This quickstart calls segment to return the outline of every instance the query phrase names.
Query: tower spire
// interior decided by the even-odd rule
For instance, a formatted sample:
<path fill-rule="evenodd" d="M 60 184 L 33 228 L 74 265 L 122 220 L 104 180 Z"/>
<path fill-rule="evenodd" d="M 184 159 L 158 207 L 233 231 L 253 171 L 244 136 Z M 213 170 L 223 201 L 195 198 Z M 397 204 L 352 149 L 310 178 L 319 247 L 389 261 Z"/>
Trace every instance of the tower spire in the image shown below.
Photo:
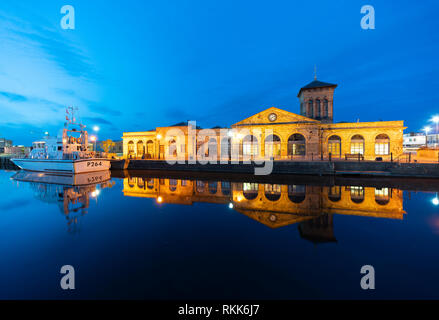
<path fill-rule="evenodd" d="M 314 80 L 317 80 L 317 68 L 315 64 L 314 69 Z"/>

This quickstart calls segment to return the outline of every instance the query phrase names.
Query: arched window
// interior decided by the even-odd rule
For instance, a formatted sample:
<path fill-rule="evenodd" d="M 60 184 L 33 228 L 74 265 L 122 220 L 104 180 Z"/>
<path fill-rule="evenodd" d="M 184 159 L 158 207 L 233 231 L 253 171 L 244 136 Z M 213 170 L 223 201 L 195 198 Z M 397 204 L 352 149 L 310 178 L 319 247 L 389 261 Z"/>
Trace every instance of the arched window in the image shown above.
<path fill-rule="evenodd" d="M 169 179 L 169 190 L 172 191 L 172 192 L 177 190 L 178 180 L 176 179 Z"/>
<path fill-rule="evenodd" d="M 137 184 L 138 188 L 143 189 L 144 189 L 145 186 L 144 179 L 140 177 L 138 177 L 137 180 Z"/>
<path fill-rule="evenodd" d="M 389 188 L 375 188 L 375 202 L 381 205 L 386 205 L 389 201 L 390 200 L 389 193 Z"/>
<path fill-rule="evenodd" d="M 134 177 L 129 177 L 128 180 L 128 184 L 130 188 L 134 188 L 134 187 L 136 183 L 136 178 Z"/>
<path fill-rule="evenodd" d="M 231 187 L 230 182 L 223 182 L 225 181 L 221 182 L 221 188 L 222 194 L 226 196 L 230 195 L 231 189 Z"/>
<path fill-rule="evenodd" d="M 317 112 L 316 117 L 321 117 L 321 104 L 319 99 L 317 99 L 316 102 Z"/>
<path fill-rule="evenodd" d="M 154 144 L 152 140 L 148 140 L 146 144 L 146 154 L 148 159 L 149 157 L 149 159 L 153 158 L 154 152 Z"/>
<path fill-rule="evenodd" d="M 218 183 L 216 182 L 209 182 L 208 185 L 208 190 L 210 194 L 216 194 L 217 190 L 217 187 Z"/>
<path fill-rule="evenodd" d="M 268 200 L 272 201 L 276 201 L 280 199 L 281 195 L 281 185 L 277 184 L 265 184 L 265 188 L 264 186 L 265 192 L 265 196 Z"/>
<path fill-rule="evenodd" d="M 153 178 L 149 178 L 148 180 L 147 178 L 147 188 L 149 189 L 153 189 L 154 187 L 154 180 Z"/>
<path fill-rule="evenodd" d="M 388 155 L 389 153 L 389 147 L 390 141 L 389 137 L 385 134 L 381 134 L 377 136 L 375 140 L 375 154 L 378 155 Z"/>
<path fill-rule="evenodd" d="M 306 153 L 306 141 L 304 136 L 300 134 L 296 133 L 296 134 L 291 135 L 288 140 L 288 155 L 290 156 L 295 155 L 299 155 L 304 156 Z"/>
<path fill-rule="evenodd" d="M 137 154 L 138 156 L 142 156 L 144 154 L 143 141 L 138 141 L 137 144 Z"/>
<path fill-rule="evenodd" d="M 364 154 L 364 138 L 360 135 L 354 135 L 351 139 L 351 144 L 350 153 L 353 154 Z"/>
<path fill-rule="evenodd" d="M 296 203 L 300 203 L 304 201 L 306 197 L 306 186 L 304 185 L 289 185 L 288 188 L 288 197 L 292 202 Z"/>
<path fill-rule="evenodd" d="M 328 197 L 332 202 L 336 202 L 340 200 L 341 198 L 341 186 L 333 186 L 329 188 Z"/>
<path fill-rule="evenodd" d="M 254 156 L 258 155 L 258 141 L 256 137 L 252 135 L 248 135 L 244 137 L 242 143 L 242 154 L 245 156 Z"/>
<path fill-rule="evenodd" d="M 243 194 L 244 196 L 247 200 L 251 200 L 255 199 L 258 195 L 258 184 L 256 183 L 243 183 Z"/>
<path fill-rule="evenodd" d="M 328 109 L 329 109 L 328 104 L 328 100 L 326 99 L 324 99 L 324 112 L 323 117 L 327 117 L 329 116 Z"/>
<path fill-rule="evenodd" d="M 364 198 L 364 187 L 360 186 L 351 186 L 350 189 L 351 200 L 355 203 L 359 203 L 363 202 Z"/>
<path fill-rule="evenodd" d="M 309 109 L 308 113 L 309 117 L 313 118 L 314 116 L 313 100 L 309 100 L 308 105 L 308 111 Z"/>
<path fill-rule="evenodd" d="M 281 155 L 281 142 L 280 138 L 276 135 L 270 135 L 266 137 L 265 142 L 265 156 L 268 157 L 280 157 Z"/>
<path fill-rule="evenodd" d="M 134 153 L 134 143 L 133 141 L 129 141 L 128 144 L 128 153 Z"/>
<path fill-rule="evenodd" d="M 332 157 L 333 156 L 337 157 L 341 156 L 341 139 L 340 137 L 336 135 L 332 135 L 328 140 L 328 155 L 330 152 Z"/>

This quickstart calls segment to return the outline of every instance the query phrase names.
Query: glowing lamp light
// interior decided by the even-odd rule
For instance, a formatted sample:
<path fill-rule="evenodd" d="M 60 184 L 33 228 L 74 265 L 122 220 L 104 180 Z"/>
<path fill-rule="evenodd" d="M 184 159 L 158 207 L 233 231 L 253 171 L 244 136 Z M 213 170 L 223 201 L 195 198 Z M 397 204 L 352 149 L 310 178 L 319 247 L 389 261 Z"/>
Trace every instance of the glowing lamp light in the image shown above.
<path fill-rule="evenodd" d="M 439 116 L 437 115 L 436 115 L 432 117 L 431 120 L 431 121 L 435 123 L 439 123 Z"/>
<path fill-rule="evenodd" d="M 162 203 L 163 201 L 163 199 L 160 195 L 157 199 L 158 204 L 159 203 Z"/>
<path fill-rule="evenodd" d="M 98 132 L 100 128 L 98 126 L 94 126 L 93 129 L 93 131 Z"/>
<path fill-rule="evenodd" d="M 243 200 L 243 197 L 239 195 L 238 197 L 237 195 L 237 201 L 240 202 Z"/>
<path fill-rule="evenodd" d="M 90 140 L 94 142 L 95 140 L 96 142 L 96 136 L 92 136 L 91 135 Z"/>
<path fill-rule="evenodd" d="M 439 198 L 437 197 L 433 198 L 432 201 L 433 205 L 437 206 L 438 204 L 439 206 Z"/>
<path fill-rule="evenodd" d="M 46 130 L 45 135 L 48 135 L 50 133 L 47 131 Z"/>
<path fill-rule="evenodd" d="M 230 137 L 234 137 L 232 136 L 234 135 L 232 131 L 228 131 L 228 134 L 226 134 Z"/>
<path fill-rule="evenodd" d="M 428 135 L 428 132 L 431 131 L 432 128 L 428 126 L 427 126 L 423 128 L 423 132 L 424 130 L 427 135 Z"/>
<path fill-rule="evenodd" d="M 234 205 L 233 207 L 233 203 L 229 203 L 229 206 L 228 204 L 229 209 L 233 209 Z"/>
<path fill-rule="evenodd" d="M 157 137 L 157 139 L 161 139 L 162 138 L 161 134 L 158 134 Z"/>

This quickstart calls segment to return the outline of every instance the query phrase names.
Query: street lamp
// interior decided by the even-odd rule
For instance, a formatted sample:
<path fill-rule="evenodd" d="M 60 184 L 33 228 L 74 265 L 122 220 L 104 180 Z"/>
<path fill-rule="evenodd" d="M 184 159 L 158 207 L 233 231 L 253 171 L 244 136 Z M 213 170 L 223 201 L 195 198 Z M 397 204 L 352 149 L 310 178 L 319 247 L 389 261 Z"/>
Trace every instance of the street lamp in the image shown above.
<path fill-rule="evenodd" d="M 98 132 L 100 128 L 98 126 L 94 126 L 93 129 L 93 131 Z"/>
<path fill-rule="evenodd" d="M 436 135 L 435 146 L 437 146 L 438 142 L 438 135 L 439 127 L 438 129 L 439 120 L 439 116 L 437 115 L 433 116 L 430 120 L 436 124 Z"/>
<path fill-rule="evenodd" d="M 431 131 L 431 127 L 427 126 L 426 125 L 423 129 L 423 131 L 425 131 L 426 142 L 425 145 L 428 146 L 428 142 L 426 141 L 428 141 L 428 137 L 426 136 L 428 136 L 428 132 Z"/>

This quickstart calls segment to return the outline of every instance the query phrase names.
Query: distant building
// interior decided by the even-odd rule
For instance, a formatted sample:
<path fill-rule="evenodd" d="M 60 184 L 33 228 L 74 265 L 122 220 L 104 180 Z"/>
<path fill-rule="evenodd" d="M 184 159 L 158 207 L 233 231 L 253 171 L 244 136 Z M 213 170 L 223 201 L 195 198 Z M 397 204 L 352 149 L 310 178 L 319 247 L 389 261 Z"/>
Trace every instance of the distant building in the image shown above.
<path fill-rule="evenodd" d="M 423 133 L 410 132 L 412 133 L 404 134 L 403 137 L 403 147 L 406 148 L 418 148 L 424 146 L 426 146 L 426 135 Z"/>
<path fill-rule="evenodd" d="M 114 147 L 110 148 L 109 153 L 123 154 L 123 140 L 119 140 L 121 141 L 112 141 L 115 143 Z M 97 151 L 101 151 L 102 152 L 104 151 L 102 147 L 101 148 L 101 143 L 104 141 L 97 141 L 96 143 Z"/>
<path fill-rule="evenodd" d="M 5 153 L 5 147 L 11 147 L 12 145 L 12 140 L 8 140 L 4 138 L 0 138 L 0 153 Z"/>
<path fill-rule="evenodd" d="M 8 146 L 4 148 L 4 152 L 5 154 L 14 155 L 25 155 L 29 154 L 30 151 L 30 147 L 26 147 L 21 145 L 19 146 Z"/>

